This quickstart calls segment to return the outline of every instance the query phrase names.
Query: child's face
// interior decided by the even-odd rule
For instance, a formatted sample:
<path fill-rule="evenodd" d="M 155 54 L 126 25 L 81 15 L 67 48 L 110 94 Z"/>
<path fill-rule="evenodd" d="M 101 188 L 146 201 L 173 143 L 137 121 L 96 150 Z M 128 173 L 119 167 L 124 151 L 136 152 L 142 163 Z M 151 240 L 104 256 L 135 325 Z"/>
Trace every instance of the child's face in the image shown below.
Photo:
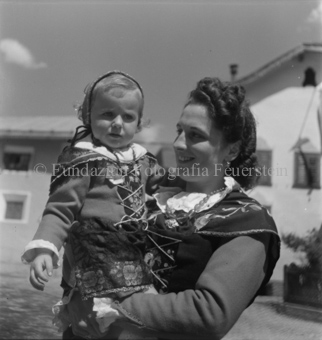
<path fill-rule="evenodd" d="M 141 93 L 137 90 L 127 90 L 116 88 L 105 92 L 99 91 L 96 95 L 91 112 L 91 126 L 94 137 L 100 141 L 105 146 L 115 149 L 121 149 L 129 145 L 132 141 L 138 127 L 139 115 L 141 104 Z"/>

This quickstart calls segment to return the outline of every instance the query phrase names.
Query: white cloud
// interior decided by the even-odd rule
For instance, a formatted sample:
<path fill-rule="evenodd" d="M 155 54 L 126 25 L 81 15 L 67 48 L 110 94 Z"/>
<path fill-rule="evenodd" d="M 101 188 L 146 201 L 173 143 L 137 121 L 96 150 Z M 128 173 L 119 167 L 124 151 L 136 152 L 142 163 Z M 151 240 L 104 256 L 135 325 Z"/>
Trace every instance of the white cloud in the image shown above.
<path fill-rule="evenodd" d="M 320 25 L 320 26 L 322 30 L 322 1 L 318 1 L 317 7 L 313 9 L 308 18 L 308 22 L 312 23 L 316 23 Z"/>
<path fill-rule="evenodd" d="M 28 69 L 35 69 L 46 68 L 47 64 L 43 62 L 36 62 L 32 54 L 26 46 L 22 45 L 19 41 L 12 39 L 2 39 L 0 42 L 0 52 L 4 57 L 5 61 L 9 63 L 13 63 Z"/>

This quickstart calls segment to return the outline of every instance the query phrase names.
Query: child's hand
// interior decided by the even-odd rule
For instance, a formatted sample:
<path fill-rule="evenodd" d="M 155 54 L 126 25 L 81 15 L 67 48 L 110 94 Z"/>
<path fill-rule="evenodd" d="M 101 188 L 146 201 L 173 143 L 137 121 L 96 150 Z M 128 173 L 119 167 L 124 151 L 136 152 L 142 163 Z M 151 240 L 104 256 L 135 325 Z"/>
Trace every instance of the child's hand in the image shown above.
<path fill-rule="evenodd" d="M 52 251 L 44 249 L 42 249 L 41 252 L 36 257 L 31 264 L 30 271 L 30 282 L 33 287 L 38 290 L 44 290 L 45 284 L 44 282 L 48 282 L 48 280 L 47 275 L 52 277 L 53 266 Z M 46 269 L 47 274 L 46 276 L 45 271 Z"/>

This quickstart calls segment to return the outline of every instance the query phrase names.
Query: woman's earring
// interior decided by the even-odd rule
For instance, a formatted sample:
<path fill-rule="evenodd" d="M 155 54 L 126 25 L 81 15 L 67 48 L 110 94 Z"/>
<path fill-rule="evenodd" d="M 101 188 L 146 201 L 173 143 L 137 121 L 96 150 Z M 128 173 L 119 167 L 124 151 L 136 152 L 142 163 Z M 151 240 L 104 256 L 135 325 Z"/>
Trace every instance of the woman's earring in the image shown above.
<path fill-rule="evenodd" d="M 232 162 L 227 161 L 227 168 L 229 168 L 231 163 Z"/>

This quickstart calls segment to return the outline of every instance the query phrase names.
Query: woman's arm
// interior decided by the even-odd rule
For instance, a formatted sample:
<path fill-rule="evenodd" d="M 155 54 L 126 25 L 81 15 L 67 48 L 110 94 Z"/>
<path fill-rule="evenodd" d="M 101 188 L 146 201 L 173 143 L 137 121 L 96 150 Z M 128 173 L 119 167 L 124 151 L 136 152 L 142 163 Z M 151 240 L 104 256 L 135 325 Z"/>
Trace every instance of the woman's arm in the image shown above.
<path fill-rule="evenodd" d="M 270 235 L 266 234 L 259 237 L 242 236 L 231 239 L 217 249 L 209 261 L 204 271 L 197 282 L 195 290 L 187 290 L 178 294 L 172 293 L 164 295 L 154 295 L 134 294 L 117 305 L 118 309 L 140 327 L 155 330 L 160 337 L 167 338 L 178 338 L 187 339 L 192 338 L 211 337 L 211 339 L 220 339 L 230 330 L 246 307 L 250 304 L 264 279 L 267 266 L 266 256 Z"/>

